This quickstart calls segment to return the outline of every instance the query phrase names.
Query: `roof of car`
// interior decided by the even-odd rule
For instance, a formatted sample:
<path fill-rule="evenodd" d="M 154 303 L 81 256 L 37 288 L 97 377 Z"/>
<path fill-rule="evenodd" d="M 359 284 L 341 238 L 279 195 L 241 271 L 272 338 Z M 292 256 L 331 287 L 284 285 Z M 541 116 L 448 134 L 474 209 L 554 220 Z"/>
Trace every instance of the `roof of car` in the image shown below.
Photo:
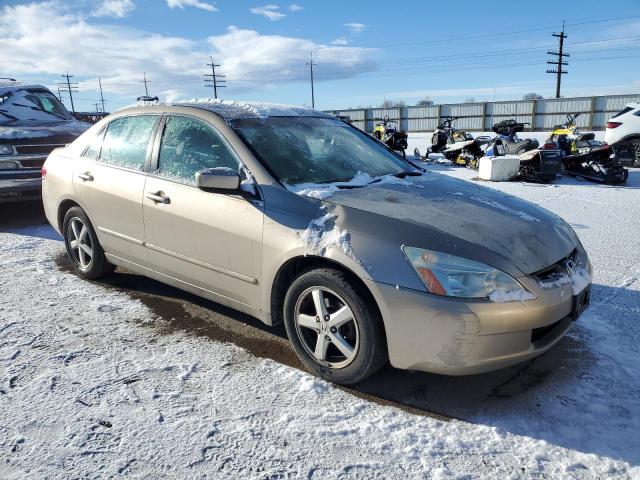
<path fill-rule="evenodd" d="M 229 120 L 243 118 L 257 118 L 276 117 L 295 116 L 318 117 L 331 117 L 328 114 L 311 108 L 291 105 L 243 101 L 225 100 L 206 98 L 177 101 L 173 102 L 141 101 L 132 106 L 138 107 L 151 106 L 165 106 L 190 107 L 208 110 L 220 116 L 225 120 Z"/>
<path fill-rule="evenodd" d="M 0 94 L 4 94 L 8 92 L 25 89 L 42 89 L 50 91 L 47 87 L 37 84 L 24 84 L 20 82 L 2 81 L 0 83 Z"/>

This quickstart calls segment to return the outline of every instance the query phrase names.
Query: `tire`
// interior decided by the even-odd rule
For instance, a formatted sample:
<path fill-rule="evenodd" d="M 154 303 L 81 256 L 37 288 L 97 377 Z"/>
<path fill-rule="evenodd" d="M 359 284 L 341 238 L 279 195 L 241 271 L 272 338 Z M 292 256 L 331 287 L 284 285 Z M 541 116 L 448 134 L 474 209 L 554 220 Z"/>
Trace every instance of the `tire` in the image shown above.
<path fill-rule="evenodd" d="M 74 267 L 75 273 L 86 279 L 97 279 L 113 273 L 115 266 L 108 262 L 92 225 L 83 209 L 79 207 L 72 207 L 66 212 L 63 222 L 63 237 L 68 256 Z"/>
<path fill-rule="evenodd" d="M 636 167 L 640 167 L 640 140 L 637 140 L 631 144 L 631 150 L 633 161 L 633 166 Z"/>
<path fill-rule="evenodd" d="M 287 334 L 297 355 L 305 366 L 313 373 L 331 382 L 348 385 L 360 382 L 375 374 L 388 360 L 385 335 L 381 317 L 368 293 L 349 279 L 345 273 L 336 270 L 323 268 L 312 270 L 302 274 L 293 281 L 285 297 L 284 304 L 284 321 Z M 319 303 L 323 318 L 317 315 Z M 325 302 L 319 302 L 319 298 L 323 298 Z"/>

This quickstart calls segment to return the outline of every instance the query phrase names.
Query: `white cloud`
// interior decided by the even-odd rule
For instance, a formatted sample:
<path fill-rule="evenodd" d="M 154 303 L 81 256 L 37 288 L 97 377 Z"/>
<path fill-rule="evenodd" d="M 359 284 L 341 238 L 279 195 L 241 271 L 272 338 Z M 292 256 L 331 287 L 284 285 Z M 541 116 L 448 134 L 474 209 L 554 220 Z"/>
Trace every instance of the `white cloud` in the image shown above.
<path fill-rule="evenodd" d="M 344 26 L 351 30 L 352 33 L 356 34 L 362 32 L 366 27 L 366 25 L 361 23 L 345 23 Z"/>
<path fill-rule="evenodd" d="M 210 3 L 198 0 L 167 0 L 167 5 L 171 8 L 178 8 L 183 9 L 186 7 L 192 7 L 212 12 L 218 11 L 217 7 Z"/>
<path fill-rule="evenodd" d="M 348 44 L 348 40 L 346 38 L 342 37 L 334 39 L 331 43 L 333 45 L 346 45 Z"/>
<path fill-rule="evenodd" d="M 293 12 L 299 11 L 303 10 L 303 7 L 297 4 L 293 3 L 289 5 L 289 10 Z"/>
<path fill-rule="evenodd" d="M 96 17 L 107 17 L 124 18 L 135 9 L 135 5 L 132 0 L 104 0 L 96 9 L 92 11 L 92 15 Z"/>
<path fill-rule="evenodd" d="M 261 15 L 267 18 L 272 21 L 279 20 L 287 16 L 283 13 L 282 13 L 279 6 L 271 4 L 260 7 L 255 7 L 250 9 L 250 12 L 254 14 Z"/>
<path fill-rule="evenodd" d="M 308 76 L 307 61 L 312 50 L 315 59 L 320 65 L 316 72 L 316 78 L 321 80 L 353 77 L 359 73 L 376 69 L 375 58 L 378 50 L 368 48 L 320 45 L 306 39 L 276 35 L 263 35 L 255 31 L 230 26 L 225 34 L 209 37 L 208 41 L 213 48 L 216 61 L 224 66 L 224 73 L 228 75 L 229 83 L 236 82 L 257 85 L 269 83 L 283 83 L 306 80 Z"/>
<path fill-rule="evenodd" d="M 60 2 L 54 1 L 0 7 L 0 70 L 8 76 L 54 84 L 67 69 L 80 84 L 80 92 L 97 91 L 97 77 L 101 75 L 104 91 L 118 94 L 132 100 L 145 92 L 141 81 L 144 71 L 151 82 L 149 94 L 174 98 L 183 92 L 190 97 L 211 94 L 203 86 L 202 77 L 211 53 L 221 66 L 220 73 L 228 75 L 229 91 L 252 91 L 308 79 L 308 70 L 305 64 L 312 50 L 318 63 L 317 78 L 323 80 L 352 77 L 360 73 L 374 70 L 378 50 L 372 49 L 324 45 L 302 38 L 274 35 L 263 35 L 256 31 L 230 27 L 221 34 L 197 41 L 184 38 L 106 24 L 94 24 Z"/>

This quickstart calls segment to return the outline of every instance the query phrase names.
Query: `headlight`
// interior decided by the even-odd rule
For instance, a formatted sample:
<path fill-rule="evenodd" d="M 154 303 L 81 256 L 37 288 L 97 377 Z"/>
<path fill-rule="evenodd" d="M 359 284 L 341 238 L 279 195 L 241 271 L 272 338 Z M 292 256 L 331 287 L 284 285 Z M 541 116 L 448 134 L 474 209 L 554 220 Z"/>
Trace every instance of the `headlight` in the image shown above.
<path fill-rule="evenodd" d="M 12 145 L 2 144 L 0 144 L 0 155 L 10 155 L 14 154 L 14 149 Z"/>
<path fill-rule="evenodd" d="M 466 298 L 488 298 L 496 302 L 531 300 L 537 298 L 534 294 L 524 289 L 517 281 L 507 274 L 490 266 L 470 260 L 442 253 L 406 246 L 402 246 L 403 252 L 430 293 L 439 295 Z"/>

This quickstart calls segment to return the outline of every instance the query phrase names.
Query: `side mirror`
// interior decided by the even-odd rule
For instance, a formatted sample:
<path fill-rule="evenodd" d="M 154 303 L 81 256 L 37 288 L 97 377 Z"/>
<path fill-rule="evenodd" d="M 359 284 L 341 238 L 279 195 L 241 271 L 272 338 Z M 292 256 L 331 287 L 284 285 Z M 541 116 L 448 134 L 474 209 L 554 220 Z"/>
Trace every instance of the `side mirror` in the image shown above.
<path fill-rule="evenodd" d="M 195 178 L 197 187 L 203 189 L 230 190 L 239 190 L 240 182 L 240 177 L 237 171 L 227 167 L 219 167 L 215 168 L 205 169 L 196 173 Z"/>

